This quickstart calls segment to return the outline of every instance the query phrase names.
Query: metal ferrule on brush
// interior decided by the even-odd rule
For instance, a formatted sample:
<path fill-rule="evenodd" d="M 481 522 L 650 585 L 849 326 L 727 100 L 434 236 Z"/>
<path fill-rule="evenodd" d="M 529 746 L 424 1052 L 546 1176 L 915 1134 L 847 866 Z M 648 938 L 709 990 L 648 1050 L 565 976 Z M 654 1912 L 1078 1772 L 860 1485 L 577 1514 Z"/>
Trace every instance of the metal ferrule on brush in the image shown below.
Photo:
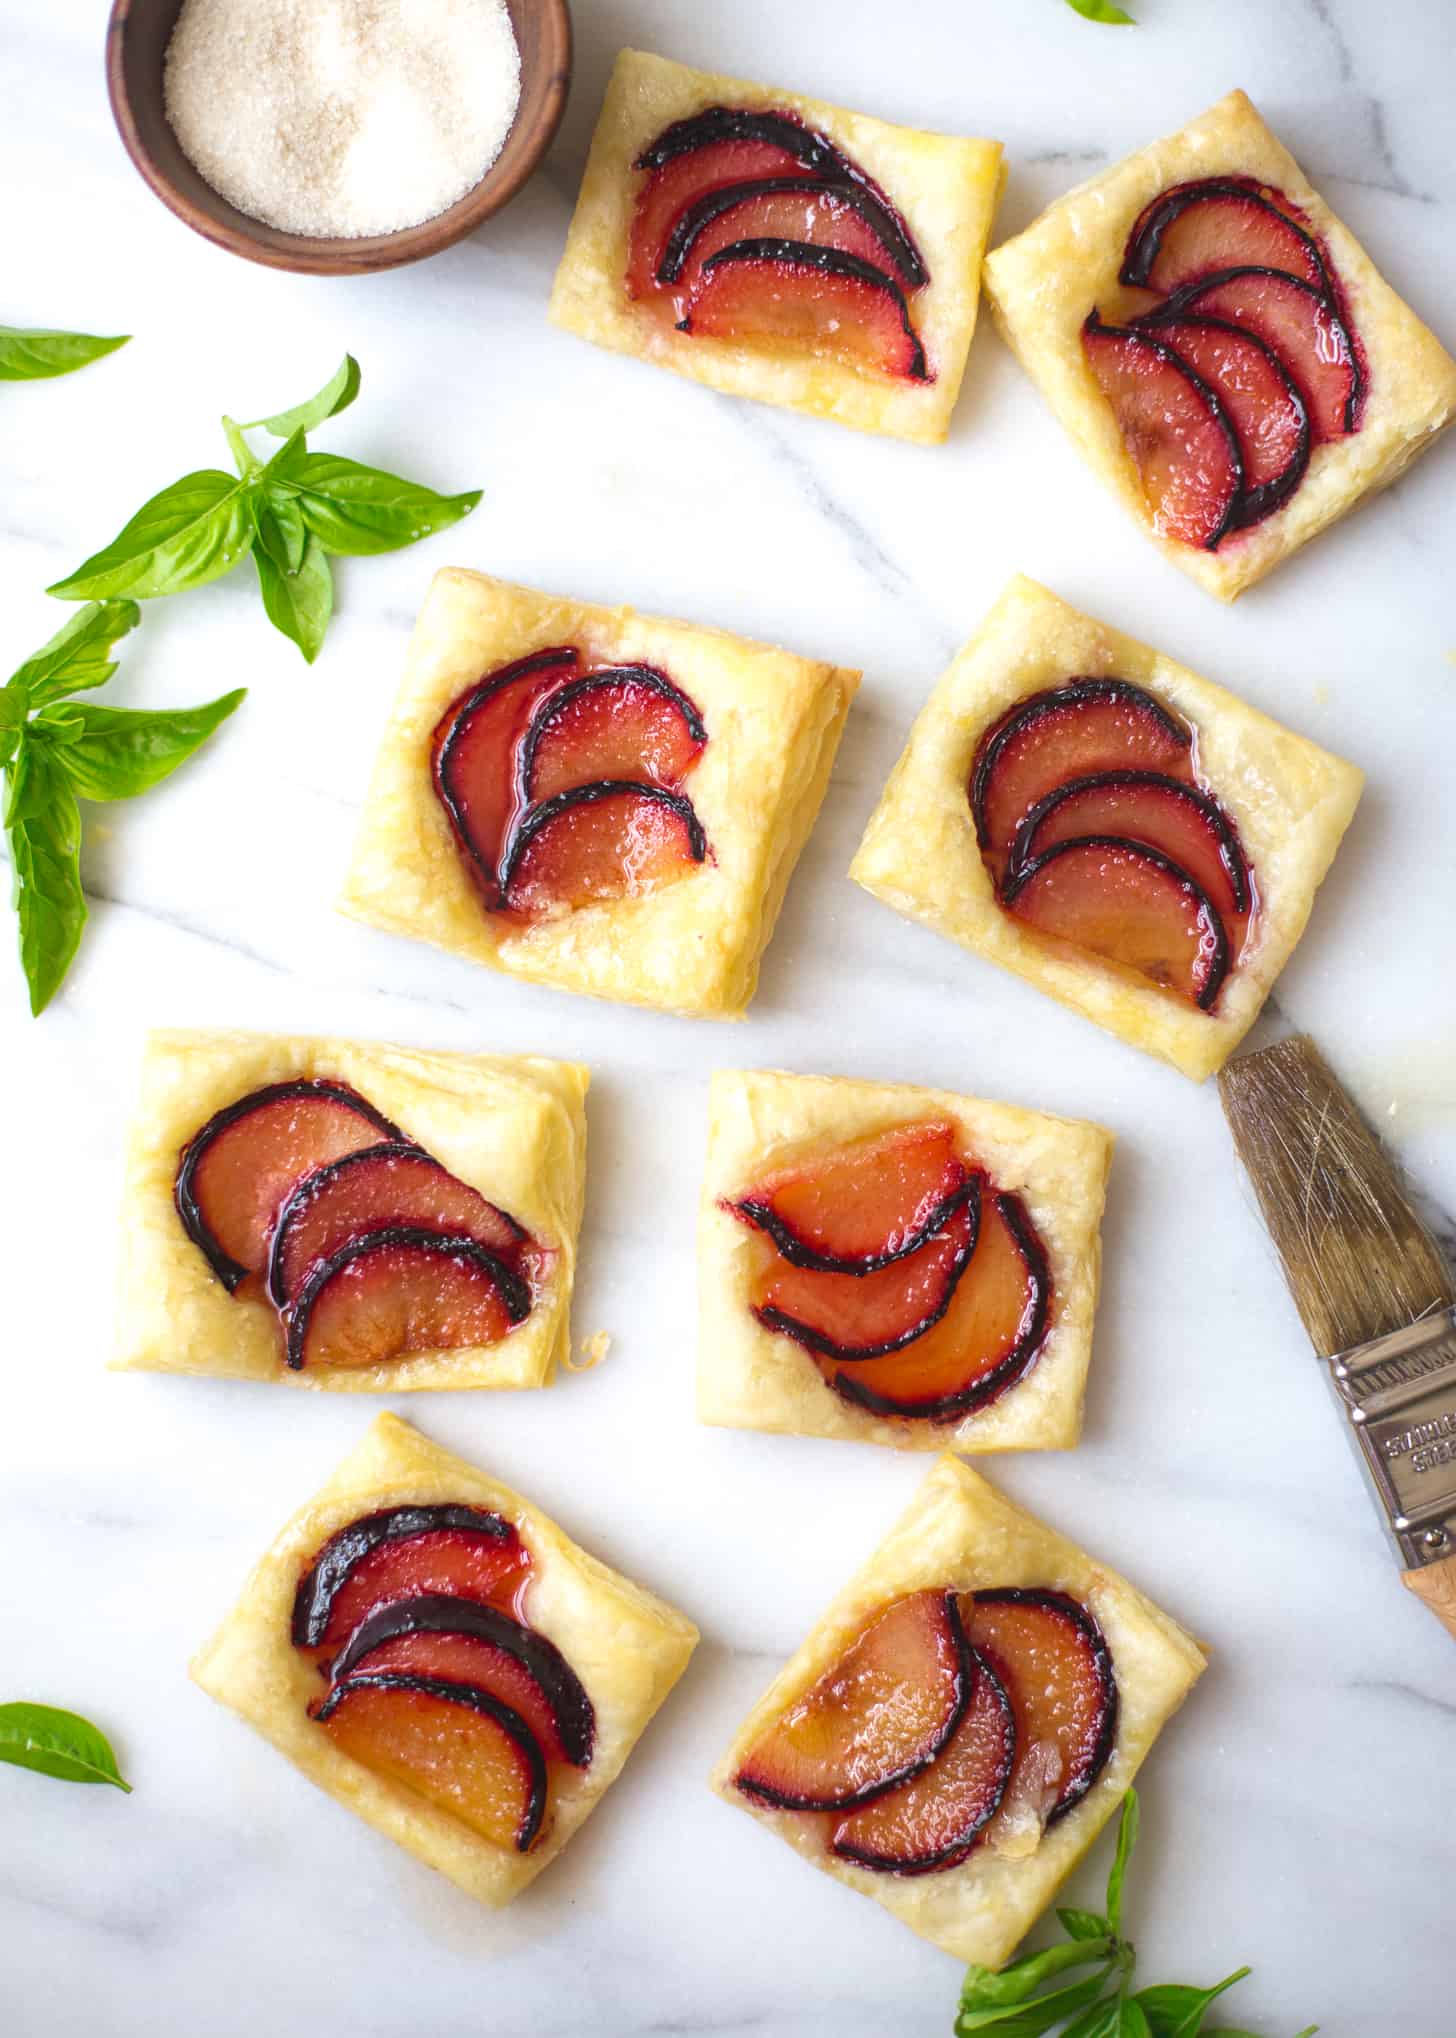
<path fill-rule="evenodd" d="M 1338 1354 L 1328 1361 L 1334 1386 L 1344 1406 L 1392 1532 L 1407 1566 L 1413 1569 L 1448 1558 L 1456 1549 L 1456 1308 L 1448 1308 L 1363 1345 Z"/>

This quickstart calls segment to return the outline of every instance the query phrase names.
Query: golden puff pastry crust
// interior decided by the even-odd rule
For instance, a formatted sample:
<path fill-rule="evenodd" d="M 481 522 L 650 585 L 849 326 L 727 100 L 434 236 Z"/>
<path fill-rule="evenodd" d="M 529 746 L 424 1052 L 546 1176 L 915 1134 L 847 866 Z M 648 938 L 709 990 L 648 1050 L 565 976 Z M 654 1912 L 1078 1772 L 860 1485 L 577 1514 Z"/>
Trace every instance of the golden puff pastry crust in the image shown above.
<path fill-rule="evenodd" d="M 986 287 L 998 327 L 1091 466 L 1173 562 L 1219 598 L 1231 601 L 1314 535 L 1391 481 L 1456 417 L 1456 362 L 1381 277 L 1366 252 L 1320 197 L 1242 91 L 1234 91 L 1180 132 L 1153 144 L 1065 195 L 1025 230 L 986 257 Z M 1329 250 L 1368 366 L 1369 380 L 1361 427 L 1355 434 L 1315 448 L 1305 478 L 1285 506 L 1209 553 L 1159 534 L 1153 526 L 1134 463 L 1083 353 L 1080 328 L 1092 307 L 1115 299 L 1126 240 L 1143 207 L 1174 184 L 1219 175 L 1250 177 L 1280 189 L 1306 216 Z"/>
<path fill-rule="evenodd" d="M 892 125 L 802 96 L 690 68 L 657 56 L 626 49 L 619 55 L 598 122 L 548 315 L 555 324 L 610 349 L 638 356 L 727 393 L 779 404 L 864 430 L 932 444 L 946 439 L 977 317 L 982 258 L 1004 178 L 1001 144 L 993 141 L 943 136 Z M 925 259 L 931 281 L 911 298 L 911 313 L 935 379 L 923 382 L 879 376 L 825 359 L 758 351 L 724 340 L 684 334 L 627 296 L 624 281 L 637 189 L 636 159 L 670 124 L 716 105 L 793 112 L 851 156 L 901 211 Z"/>
<path fill-rule="evenodd" d="M 340 906 L 345 914 L 392 933 L 411 936 L 512 975 L 571 991 L 698 1016 L 739 1017 L 749 1004 L 794 865 L 817 816 L 859 674 L 715 630 L 543 594 L 461 569 L 438 572 L 415 627 L 404 680 L 382 743 Z M 683 786 L 706 832 L 709 856 L 686 876 L 635 897 L 594 903 L 522 926 L 485 911 L 432 783 L 432 736 L 443 713 L 473 682 L 535 650 L 577 646 L 585 664 L 656 664 L 691 698 L 705 720 L 709 741 Z"/>
<path fill-rule="evenodd" d="M 767 1071 L 718 1071 L 711 1082 L 708 1152 L 698 1231 L 699 1291 L 698 1415 L 706 1424 L 876 1443 L 918 1451 L 1072 1448 L 1079 1438 L 1100 1276 L 1100 1223 L 1114 1137 L 1098 1126 L 929 1088 Z M 952 1422 L 875 1415 L 840 1398 L 796 1341 L 762 1327 L 751 1313 L 749 1293 L 761 1250 L 760 1236 L 724 1207 L 778 1169 L 892 1128 L 946 1118 L 963 1130 L 966 1157 L 983 1166 L 998 1189 L 1019 1194 L 1046 1250 L 1051 1276 L 1052 1318 L 1043 1348 L 1028 1372 L 987 1405 Z"/>
<path fill-rule="evenodd" d="M 116 1367 L 263 1380 L 328 1391 L 384 1392 L 545 1386 L 570 1352 L 570 1306 L 584 1193 L 587 1068 L 547 1059 L 433 1052 L 348 1040 L 216 1031 L 161 1031 L 148 1039 L 126 1160 Z M 528 1317 L 495 1345 L 414 1354 L 370 1367 L 290 1370 L 285 1364 L 276 1310 L 262 1295 L 228 1293 L 182 1226 L 173 1198 L 180 1154 L 215 1112 L 267 1085 L 298 1078 L 331 1078 L 350 1085 L 457 1177 L 518 1221 L 551 1256 Z"/>
<path fill-rule="evenodd" d="M 945 1454 L 932 1468 L 910 1507 L 877 1552 L 836 1598 L 748 1717 L 710 1779 L 716 1793 L 769 1826 L 815 1866 L 882 1905 L 913 1931 L 962 1961 L 997 1967 L 1006 1961 L 1111 1816 L 1162 1728 L 1205 1668 L 1204 1651 L 1182 1628 L 1118 1575 L 1018 1507 L 960 1460 Z M 905 1594 L 941 1587 L 963 1592 L 1006 1586 L 1044 1588 L 1070 1594 L 1088 1607 L 1101 1627 L 1111 1653 L 1119 1696 L 1116 1736 L 1107 1765 L 1081 1804 L 1042 1835 L 1033 1853 L 1014 1856 L 983 1844 L 959 1867 L 917 1876 L 877 1873 L 832 1855 L 801 1817 L 767 1807 L 736 1790 L 733 1779 L 763 1732 L 838 1660 L 877 1610 Z"/>
<path fill-rule="evenodd" d="M 1018 575 L 940 680 L 913 727 L 851 866 L 851 876 L 876 898 L 1012 971 L 1124 1039 L 1201 1081 L 1220 1067 L 1248 1030 L 1303 932 L 1317 891 L 1357 805 L 1364 774 L 1169 658 L 1069 606 L 1037 583 Z M 1206 1013 L 1082 950 L 1056 950 L 1002 910 L 979 850 L 967 793 L 975 752 L 985 731 L 1016 701 L 1079 676 L 1118 677 L 1145 688 L 1195 727 L 1201 774 L 1236 826 L 1254 874 L 1259 904 L 1246 944 L 1212 1011 Z"/>
<path fill-rule="evenodd" d="M 389 1413 L 381 1415 L 319 1493 L 292 1517 L 250 1576 L 236 1605 L 191 1665 L 191 1676 L 209 1695 L 231 1708 L 282 1752 L 309 1781 L 471 1895 L 494 1907 L 507 1905 L 554 1859 L 615 1780 L 641 1734 L 688 1664 L 699 1634 L 688 1618 L 584 1551 L 535 1506 Z M 290 1643 L 290 1619 L 298 1581 L 322 1543 L 364 1514 L 401 1505 L 460 1503 L 498 1512 L 515 1524 L 533 1560 L 526 1610 L 532 1628 L 558 1646 L 585 1686 L 595 1713 L 595 1744 L 588 1768 L 553 1772 L 548 1823 L 528 1855 L 498 1847 L 428 1800 L 351 1758 L 306 1713 L 321 1688 L 317 1672 Z"/>

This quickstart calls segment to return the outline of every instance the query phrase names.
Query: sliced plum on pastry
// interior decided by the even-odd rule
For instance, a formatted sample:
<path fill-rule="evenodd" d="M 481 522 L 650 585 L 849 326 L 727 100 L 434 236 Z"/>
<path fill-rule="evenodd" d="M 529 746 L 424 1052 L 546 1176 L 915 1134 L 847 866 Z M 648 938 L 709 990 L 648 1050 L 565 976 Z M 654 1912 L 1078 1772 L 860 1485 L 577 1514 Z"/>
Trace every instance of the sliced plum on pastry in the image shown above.
<path fill-rule="evenodd" d="M 449 1595 L 420 1595 L 377 1608 L 354 1631 L 328 1671 L 335 1683 L 363 1674 L 398 1673 L 443 1679 L 485 1691 L 513 1709 L 528 1725 L 547 1758 L 583 1768 L 591 1761 L 595 1731 L 594 1709 L 584 1687 L 561 1652 L 548 1639 L 498 1609 Z"/>
<path fill-rule="evenodd" d="M 264 1272 L 276 1213 L 298 1180 L 313 1169 L 384 1139 L 408 1147 L 407 1136 L 363 1097 L 342 1082 L 300 1078 L 259 1089 L 215 1114 L 183 1149 L 174 1187 L 175 1204 L 184 1228 L 229 1292 L 235 1292 L 248 1276 Z"/>
<path fill-rule="evenodd" d="M 903 1784 L 849 1814 L 836 1827 L 830 1844 L 834 1855 L 873 1870 L 908 1875 L 927 1873 L 955 1866 L 969 1855 L 1003 1802 L 1013 1770 L 1017 1737 L 1012 1705 L 996 1671 L 973 1645 L 971 1651 L 973 1686 L 970 1701 L 957 1726 L 934 1762 Z"/>
<path fill-rule="evenodd" d="M 517 808 L 517 751 L 539 700 L 577 675 L 580 654 L 571 647 L 554 647 L 537 652 L 491 674 L 456 700 L 437 724 L 433 741 L 433 784 L 489 902 L 497 897 L 499 861 Z"/>
<path fill-rule="evenodd" d="M 856 1407 L 884 1416 L 948 1420 L 988 1404 L 1026 1374 L 1040 1353 L 1050 1320 L 1052 1288 L 1047 1256 L 1035 1226 L 1018 1195 L 1000 1192 L 982 1197 L 979 1236 L 973 1254 L 943 1315 L 924 1335 L 895 1354 L 856 1363 L 813 1354 L 820 1373 L 836 1393 Z"/>
<path fill-rule="evenodd" d="M 745 239 L 770 239 L 835 247 L 866 262 L 896 272 L 901 283 L 912 289 L 926 279 L 918 262 L 907 260 L 905 238 L 886 233 L 884 207 L 859 185 L 828 185 L 813 177 L 773 177 L 712 189 L 690 204 L 675 218 L 656 267 L 656 281 L 677 300 L 679 314 L 693 300 L 705 262 L 722 248 Z"/>
<path fill-rule="evenodd" d="M 336 1684 L 309 1710 L 341 1750 L 375 1772 L 392 1778 L 459 1819 L 492 1843 L 527 1853 L 540 1831 L 546 1810 L 548 1773 L 543 1750 L 520 1714 L 488 1692 L 466 1683 L 412 1673 L 360 1674 Z"/>
<path fill-rule="evenodd" d="M 1129 456 L 1136 466 L 1155 530 L 1191 546 L 1213 551 L 1234 527 L 1244 485 L 1244 469 L 1238 435 L 1215 390 L 1164 340 L 1149 330 L 1105 324 L 1094 310 L 1083 325 L 1082 342 L 1090 369 L 1111 406 Z"/>
<path fill-rule="evenodd" d="M 1331 277 L 1319 244 L 1289 200 L 1272 187 L 1247 178 L 1209 178 L 1172 186 L 1147 206 L 1135 224 L 1127 244 L 1120 279 L 1124 284 L 1167 293 L 1190 281 L 1235 264 L 1279 269 L 1325 292 L 1331 292 Z"/>
<path fill-rule="evenodd" d="M 734 1779 L 739 1791 L 777 1809 L 819 1811 L 845 1809 L 867 1802 L 936 1762 L 958 1725 L 971 1695 L 972 1667 L 955 1593 L 929 1589 L 896 1600 L 871 1619 L 839 1659 L 760 1737 Z"/>
<path fill-rule="evenodd" d="M 321 1547 L 296 1589 L 291 1632 L 296 1648 L 334 1653 L 377 1607 L 412 1596 L 445 1595 L 506 1608 L 513 1604 L 529 1573 L 531 1559 L 514 1525 L 497 1513 L 460 1504 L 408 1504 L 365 1515 L 337 1532 Z"/>
<path fill-rule="evenodd" d="M 910 287 L 919 287 L 929 279 L 924 263 L 903 219 L 876 184 L 827 138 L 788 113 L 717 106 L 670 125 L 637 159 L 635 167 L 650 173 L 638 199 L 632 230 L 627 277 L 629 295 L 639 298 L 650 295 L 671 236 L 687 208 L 711 192 L 784 176 L 809 179 L 843 199 L 851 193 L 860 216 L 872 225 L 878 244 Z"/>
<path fill-rule="evenodd" d="M 976 1251 L 981 1209 L 980 1178 L 974 1176 L 963 1185 L 929 1237 L 913 1251 L 869 1272 L 829 1272 L 786 1262 L 776 1256 L 752 1288 L 753 1315 L 767 1329 L 791 1338 L 815 1355 L 836 1362 L 868 1360 L 898 1352 L 924 1338 L 946 1315 Z"/>
<path fill-rule="evenodd" d="M 1015 838 L 1010 861 L 1013 871 L 1023 868 L 1058 843 L 1076 838 L 1113 837 L 1153 847 L 1193 878 L 1228 926 L 1250 910 L 1252 899 L 1248 867 L 1236 832 L 1216 800 L 1185 781 L 1154 772 L 1123 770 L 1073 778 L 1037 802 L 1027 814 Z"/>
<path fill-rule="evenodd" d="M 1239 326 L 1272 347 L 1292 376 L 1307 404 L 1313 437 L 1318 444 L 1356 431 L 1366 380 L 1353 334 L 1326 295 L 1311 284 L 1272 268 L 1243 266 L 1220 269 L 1179 289 L 1160 308 L 1166 317 L 1214 317 Z"/>
<path fill-rule="evenodd" d="M 501 891 L 507 907 L 524 916 L 545 915 L 608 899 L 634 896 L 689 874 L 707 858 L 707 838 L 690 800 L 665 788 L 621 781 L 602 781 L 561 792 L 531 808 L 513 834 L 501 870 Z"/>
<path fill-rule="evenodd" d="M 1017 1757 L 1001 1814 L 1010 1851 L 1030 1851 L 1044 1827 L 1060 1819 L 1081 1802 L 1104 1769 L 1115 1742 L 1119 1693 L 1108 1646 L 1096 1619 L 1080 1601 L 1064 1593 L 1036 1588 L 999 1588 L 961 1596 L 961 1617 L 974 1647 L 993 1665 L 1010 1699 L 1016 1723 Z"/>
<path fill-rule="evenodd" d="M 1121 770 L 1141 770 L 1171 776 L 1189 773 L 1192 743 L 1190 728 L 1142 688 L 1118 679 L 1080 678 L 1021 700 L 995 723 L 980 745 L 970 781 L 970 803 L 980 845 L 999 881 L 1018 832 L 1030 811 L 1068 781 Z"/>
<path fill-rule="evenodd" d="M 829 1272 L 871 1273 L 915 1252 L 945 1221 L 964 1194 L 967 1171 L 959 1156 L 956 1129 L 943 1121 L 904 1125 L 854 1142 L 821 1158 L 792 1166 L 728 1207 L 771 1239 L 779 1255 L 793 1266 Z"/>
<path fill-rule="evenodd" d="M 393 1225 L 354 1238 L 313 1268 L 286 1315 L 286 1361 L 291 1370 L 370 1367 L 413 1353 L 480 1347 L 495 1344 L 530 1313 L 532 1294 L 523 1276 L 467 1235 L 438 1233 L 414 1226 Z"/>
<path fill-rule="evenodd" d="M 522 806 L 596 783 L 645 781 L 675 791 L 702 755 L 708 732 L 694 703 L 662 673 L 647 665 L 598 669 L 557 689 L 538 705 L 519 753 L 519 787 Z"/>
<path fill-rule="evenodd" d="M 354 1238 L 395 1224 L 469 1238 L 519 1271 L 528 1255 L 529 1237 L 518 1223 L 423 1152 L 413 1147 L 387 1143 L 359 1149 L 315 1170 L 296 1185 L 277 1215 L 268 1263 L 268 1294 L 281 1310 L 297 1296 L 312 1268 Z"/>
<path fill-rule="evenodd" d="M 804 349 L 902 379 L 931 380 L 924 348 L 911 322 L 904 289 L 886 269 L 834 247 L 766 237 L 741 239 L 722 247 L 702 264 L 700 280 L 677 326 L 681 330 L 750 345 Z"/>
<path fill-rule="evenodd" d="M 1276 351 L 1263 340 L 1226 321 L 1199 314 L 1173 315 L 1165 310 L 1137 320 L 1139 330 L 1152 331 L 1174 351 L 1216 395 L 1237 436 L 1243 468 L 1243 488 L 1233 516 L 1233 528 L 1250 526 L 1283 505 L 1303 480 L 1308 464 L 1312 440 L 1308 411 L 1301 393 Z"/>
<path fill-rule="evenodd" d="M 1212 1009 L 1230 966 L 1229 942 L 1223 920 L 1200 885 L 1161 852 L 1146 845 L 1105 835 L 1061 841 L 1009 875 L 1001 893 L 1004 909 L 1037 932 L 1085 949 L 1185 998 L 1202 1010 Z"/>

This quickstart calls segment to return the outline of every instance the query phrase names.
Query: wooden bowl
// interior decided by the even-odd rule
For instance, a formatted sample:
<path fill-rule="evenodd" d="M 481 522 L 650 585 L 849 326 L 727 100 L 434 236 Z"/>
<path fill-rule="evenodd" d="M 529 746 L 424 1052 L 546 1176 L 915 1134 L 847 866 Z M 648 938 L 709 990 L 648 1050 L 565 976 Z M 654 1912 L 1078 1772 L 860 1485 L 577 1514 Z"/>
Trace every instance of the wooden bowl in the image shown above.
<path fill-rule="evenodd" d="M 499 155 L 480 181 L 449 209 L 423 223 L 387 234 L 358 238 L 321 238 L 284 232 L 244 214 L 211 188 L 184 155 L 164 112 L 162 61 L 184 0 L 114 0 L 108 27 L 106 64 L 109 96 L 120 134 L 132 161 L 159 198 L 189 227 L 217 246 L 261 264 L 305 274 L 344 275 L 384 270 L 423 259 L 457 242 L 506 204 L 528 179 L 551 142 L 564 109 L 571 71 L 572 35 L 566 0 L 506 0 L 520 53 L 521 91 L 516 115 Z"/>

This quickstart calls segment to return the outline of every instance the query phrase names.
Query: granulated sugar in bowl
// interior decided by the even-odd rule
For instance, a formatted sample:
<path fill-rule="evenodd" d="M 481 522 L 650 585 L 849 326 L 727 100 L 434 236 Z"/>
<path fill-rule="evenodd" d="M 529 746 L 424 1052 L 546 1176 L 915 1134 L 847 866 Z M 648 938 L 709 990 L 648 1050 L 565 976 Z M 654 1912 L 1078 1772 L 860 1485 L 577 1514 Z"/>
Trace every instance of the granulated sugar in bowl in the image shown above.
<path fill-rule="evenodd" d="M 165 112 L 184 154 L 212 188 L 246 214 L 283 231 L 313 237 L 363 237 L 390 233 L 431 219 L 463 197 L 491 167 L 509 132 L 520 97 L 520 56 L 504 0 L 185 0 L 167 51 L 164 74 Z"/>

